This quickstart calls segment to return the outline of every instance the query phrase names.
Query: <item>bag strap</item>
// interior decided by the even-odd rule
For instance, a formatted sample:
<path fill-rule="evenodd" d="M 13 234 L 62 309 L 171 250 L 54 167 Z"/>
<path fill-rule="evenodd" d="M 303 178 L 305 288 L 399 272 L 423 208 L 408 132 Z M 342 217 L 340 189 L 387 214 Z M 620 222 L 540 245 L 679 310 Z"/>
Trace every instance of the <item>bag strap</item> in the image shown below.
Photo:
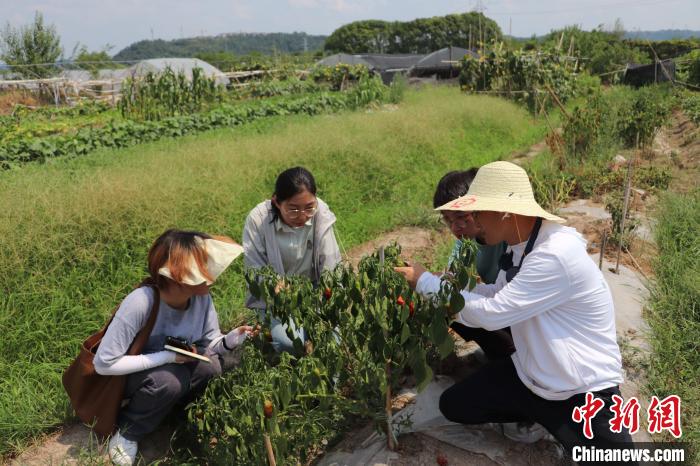
<path fill-rule="evenodd" d="M 542 217 L 537 217 L 536 221 L 531 234 L 529 238 L 519 264 L 519 267 L 521 267 L 525 257 L 532 251 L 535 242 L 538 236 L 542 222 Z"/>
<path fill-rule="evenodd" d="M 160 300 L 160 294 L 159 289 L 155 286 L 147 285 L 145 286 L 150 286 L 153 291 L 153 304 L 146 324 L 136 335 L 129 349 L 126 354 L 131 356 L 140 354 L 145 346 L 150 336 L 156 321 L 158 315 Z"/>
<path fill-rule="evenodd" d="M 154 299 L 149 318 L 146 324 L 137 334 L 126 355 L 133 355 L 140 354 L 146 344 L 154 326 L 158 313 L 160 301 L 160 296 L 158 288 L 152 282 L 148 277 L 133 289 L 137 289 L 146 286 L 150 286 L 154 294 Z M 107 330 L 114 318 L 121 305 L 115 307 L 110 318 L 101 330 L 88 338 L 85 343 L 87 349 L 91 352 L 95 353 L 95 347 L 99 345 Z"/>
<path fill-rule="evenodd" d="M 95 352 L 95 348 L 99 345 L 107 330 L 109 326 L 112 322 L 116 314 L 119 309 L 120 305 L 117 305 L 114 309 L 110 318 L 100 331 L 95 334 L 90 336 L 85 342 L 84 344 L 90 352 Z"/>

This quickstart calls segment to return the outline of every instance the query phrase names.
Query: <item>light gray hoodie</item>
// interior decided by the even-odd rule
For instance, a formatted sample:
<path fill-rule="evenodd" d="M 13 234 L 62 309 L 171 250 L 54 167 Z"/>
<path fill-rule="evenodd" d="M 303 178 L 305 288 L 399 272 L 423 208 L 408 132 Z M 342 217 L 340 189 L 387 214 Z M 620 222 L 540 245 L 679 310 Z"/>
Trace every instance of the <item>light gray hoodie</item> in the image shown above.
<path fill-rule="evenodd" d="M 278 274 L 285 275 L 284 269 L 277 239 L 271 200 L 266 200 L 257 205 L 249 214 L 246 220 L 242 237 L 244 252 L 244 259 L 246 268 L 260 268 L 270 264 Z M 313 255 L 311 276 L 314 283 L 318 283 L 322 270 L 331 269 L 342 260 L 339 249 L 334 233 L 333 228 L 336 218 L 325 202 L 317 198 L 318 209 L 313 218 Z M 248 293 L 246 307 L 257 309 L 265 309 L 265 303 L 260 300 L 257 300 Z"/>

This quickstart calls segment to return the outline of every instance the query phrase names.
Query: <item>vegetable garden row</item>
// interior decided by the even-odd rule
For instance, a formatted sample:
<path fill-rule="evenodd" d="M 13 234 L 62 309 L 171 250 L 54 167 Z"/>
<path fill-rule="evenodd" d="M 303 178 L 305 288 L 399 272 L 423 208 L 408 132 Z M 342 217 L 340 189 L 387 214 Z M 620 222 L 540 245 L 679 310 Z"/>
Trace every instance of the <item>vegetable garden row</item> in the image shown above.
<path fill-rule="evenodd" d="M 124 85 L 124 94 L 118 105 L 120 114 L 105 104 L 91 103 L 72 108 L 42 108 L 30 111 L 19 106 L 12 115 L 0 117 L 0 168 L 8 169 L 33 161 L 40 161 L 61 156 L 80 156 L 101 148 L 119 148 L 169 137 L 176 137 L 216 128 L 231 127 L 251 122 L 264 117 L 295 114 L 312 115 L 362 107 L 370 104 L 400 100 L 403 90 L 400 85 L 384 86 L 378 78 L 370 77 L 365 67 L 340 67 L 315 71 L 305 82 L 295 78 L 282 81 L 266 81 L 254 83 L 242 90 L 227 91 L 195 69 L 191 80 L 170 70 L 158 76 L 150 74 L 141 80 L 127 80 Z"/>

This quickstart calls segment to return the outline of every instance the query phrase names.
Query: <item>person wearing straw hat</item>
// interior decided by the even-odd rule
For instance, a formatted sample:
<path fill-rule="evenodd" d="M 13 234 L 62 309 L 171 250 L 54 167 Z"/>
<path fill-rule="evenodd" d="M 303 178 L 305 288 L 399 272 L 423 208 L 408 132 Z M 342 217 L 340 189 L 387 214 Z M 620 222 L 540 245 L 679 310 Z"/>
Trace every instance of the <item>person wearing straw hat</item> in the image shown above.
<path fill-rule="evenodd" d="M 135 462 L 139 440 L 154 430 L 177 403 L 194 391 L 202 389 L 210 378 L 220 375 L 225 356 L 248 337 L 256 334 L 256 330 L 249 326 L 241 326 L 224 335 L 221 331 L 209 288 L 217 278 L 244 249 L 227 237 L 215 237 L 199 232 L 168 230 L 155 241 L 148 253 L 148 278 L 124 299 L 111 321 L 94 357 L 95 371 L 102 375 L 127 375 L 124 397 L 128 401 L 118 415 L 118 430 L 109 441 L 109 454 L 113 464 L 130 465 Z M 142 354 L 132 355 L 126 354 L 138 332 L 145 326 L 158 293 L 159 299 L 156 319 Z M 203 355 L 208 361 L 166 349 L 167 336 L 186 339 L 199 356 Z"/>
<path fill-rule="evenodd" d="M 623 381 L 620 351 L 616 339 L 614 307 L 611 292 L 602 274 L 586 251 L 586 241 L 575 229 L 561 225 L 563 219 L 544 210 L 535 200 L 527 173 L 520 166 L 499 160 L 480 168 L 466 195 L 439 207 L 438 211 L 459 211 L 472 212 L 487 244 L 508 243 L 507 255 L 495 284 L 477 284 L 473 290 L 461 292 L 466 305 L 455 316 L 457 321 L 469 326 L 491 330 L 510 327 L 516 351 L 510 357 L 491 361 L 445 391 L 440 398 L 440 411 L 451 421 L 465 424 L 529 422 L 542 424 L 570 453 L 575 445 L 603 446 L 631 442 L 629 431 L 612 432 L 608 423 L 612 416 L 613 395 L 621 396 L 618 385 Z M 440 289 L 440 278 L 428 272 L 419 264 L 396 268 L 421 295 L 430 296 Z M 605 403 L 592 420 L 593 439 L 584 436 L 583 425 L 573 420 L 574 408 L 585 405 L 587 391 Z"/>

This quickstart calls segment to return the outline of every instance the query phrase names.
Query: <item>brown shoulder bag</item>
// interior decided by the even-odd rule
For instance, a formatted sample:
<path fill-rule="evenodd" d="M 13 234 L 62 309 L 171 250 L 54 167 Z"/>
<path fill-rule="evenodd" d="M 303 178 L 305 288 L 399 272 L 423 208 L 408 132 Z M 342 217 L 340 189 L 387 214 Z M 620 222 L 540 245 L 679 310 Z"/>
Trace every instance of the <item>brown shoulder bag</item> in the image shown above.
<path fill-rule="evenodd" d="M 93 360 L 100 343 L 113 319 L 118 308 L 113 313 L 109 321 L 101 330 L 87 338 L 82 344 L 78 356 L 65 371 L 62 377 L 63 385 L 70 399 L 71 404 L 77 415 L 82 421 L 92 426 L 94 432 L 101 436 L 109 436 L 114 432 L 123 396 L 127 375 L 116 376 L 100 375 L 95 371 Z M 137 334 L 126 355 L 136 355 L 140 354 L 147 342 L 155 323 L 158 313 L 160 297 L 157 287 L 152 287 L 154 291 L 154 299 L 147 323 Z"/>

